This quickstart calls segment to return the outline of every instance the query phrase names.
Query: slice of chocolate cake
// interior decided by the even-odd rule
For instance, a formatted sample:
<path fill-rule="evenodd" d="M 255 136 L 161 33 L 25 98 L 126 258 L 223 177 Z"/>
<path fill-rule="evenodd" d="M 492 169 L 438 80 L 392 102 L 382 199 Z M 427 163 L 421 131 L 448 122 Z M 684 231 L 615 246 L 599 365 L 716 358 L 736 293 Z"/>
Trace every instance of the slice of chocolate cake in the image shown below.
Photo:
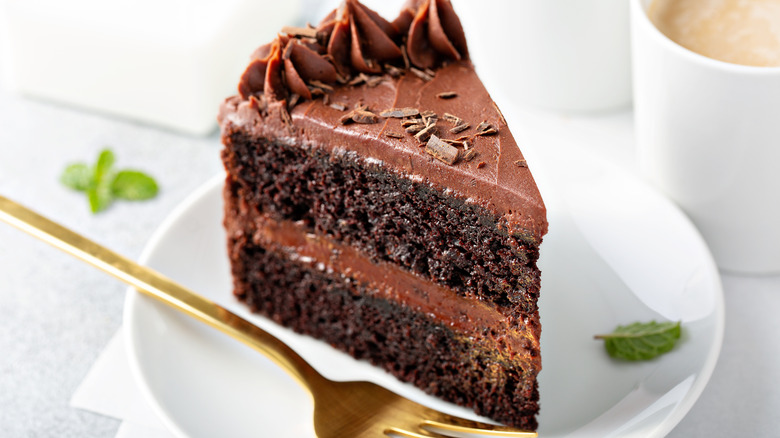
<path fill-rule="evenodd" d="M 227 171 L 225 224 L 236 296 L 254 310 L 283 325 L 325 341 L 359 359 L 364 359 L 438 397 L 474 409 L 477 413 L 522 429 L 535 429 L 538 406 L 537 375 L 540 369 L 538 296 L 541 276 L 536 264 L 540 244 L 547 227 L 545 208 L 527 165 L 502 116 L 473 69 L 461 24 L 448 0 L 411 1 L 391 23 L 356 1 L 348 0 L 315 28 L 285 28 L 275 41 L 258 49 L 239 84 L 239 94 L 226 100 L 220 111 L 224 164 Z"/>

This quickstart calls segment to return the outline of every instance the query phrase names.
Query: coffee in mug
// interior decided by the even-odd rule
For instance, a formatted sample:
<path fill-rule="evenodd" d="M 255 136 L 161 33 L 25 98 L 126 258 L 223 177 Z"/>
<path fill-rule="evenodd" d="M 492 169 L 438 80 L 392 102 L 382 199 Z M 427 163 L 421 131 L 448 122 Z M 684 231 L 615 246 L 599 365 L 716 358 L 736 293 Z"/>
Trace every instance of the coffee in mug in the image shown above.
<path fill-rule="evenodd" d="M 780 66 L 780 0 L 653 0 L 647 12 L 650 19 L 661 32 L 674 42 L 692 51 L 714 59 L 731 63 L 753 66 Z"/>

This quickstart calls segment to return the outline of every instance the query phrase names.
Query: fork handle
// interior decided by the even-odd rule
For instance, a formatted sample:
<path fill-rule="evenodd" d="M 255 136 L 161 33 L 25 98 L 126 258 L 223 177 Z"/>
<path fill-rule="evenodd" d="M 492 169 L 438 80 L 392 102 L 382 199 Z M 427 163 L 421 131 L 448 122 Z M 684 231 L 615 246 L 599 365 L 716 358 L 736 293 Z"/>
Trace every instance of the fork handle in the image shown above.
<path fill-rule="evenodd" d="M 7 198 L 0 196 L 0 219 L 35 237 L 60 249 L 110 274 L 141 292 L 209 325 L 259 351 L 285 370 L 307 389 L 324 384 L 328 381 L 288 346 L 272 335 L 230 311 L 180 285 L 152 269 L 140 265 L 62 226 Z"/>

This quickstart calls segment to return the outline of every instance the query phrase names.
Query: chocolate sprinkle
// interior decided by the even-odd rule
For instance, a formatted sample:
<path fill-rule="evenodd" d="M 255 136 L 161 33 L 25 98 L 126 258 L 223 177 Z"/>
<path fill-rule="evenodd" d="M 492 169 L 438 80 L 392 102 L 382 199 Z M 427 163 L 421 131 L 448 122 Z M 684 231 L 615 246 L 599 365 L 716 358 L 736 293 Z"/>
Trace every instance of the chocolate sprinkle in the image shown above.
<path fill-rule="evenodd" d="M 477 156 L 477 152 L 473 149 L 468 149 L 462 154 L 461 158 L 463 162 L 468 162 L 470 161 Z"/>
<path fill-rule="evenodd" d="M 430 74 L 415 67 L 410 67 L 409 70 L 418 77 L 423 80 L 427 82 L 433 80 L 434 76 Z"/>
<path fill-rule="evenodd" d="M 384 81 L 384 77 L 380 76 L 369 76 L 371 77 L 367 77 L 365 81 L 368 87 L 372 88 L 375 87 Z"/>
<path fill-rule="evenodd" d="M 410 133 L 415 134 L 419 132 L 423 129 L 425 128 L 425 126 L 421 124 L 417 123 L 413 124 L 406 127 L 405 130 Z"/>
<path fill-rule="evenodd" d="M 443 118 L 448 121 L 456 125 L 461 123 L 462 119 L 452 114 L 448 113 L 444 113 Z"/>
<path fill-rule="evenodd" d="M 486 121 L 483 121 L 477 126 L 476 131 L 477 129 L 476 135 L 483 135 L 483 136 L 496 134 L 498 131 L 491 125 Z"/>
<path fill-rule="evenodd" d="M 352 111 L 352 120 L 357 123 L 364 124 L 370 124 L 377 123 L 378 119 L 377 115 L 369 111 L 357 109 Z"/>
<path fill-rule="evenodd" d="M 442 92 L 436 95 L 437 98 L 444 99 L 450 99 L 456 97 L 457 97 L 457 93 L 453 91 L 449 91 L 445 92 Z"/>
<path fill-rule="evenodd" d="M 419 110 L 415 108 L 411 108 L 407 107 L 408 108 L 395 108 L 389 109 L 382 111 L 379 115 L 386 118 L 404 118 L 419 115 Z"/>
<path fill-rule="evenodd" d="M 391 77 L 395 78 L 399 77 L 405 73 L 401 69 L 390 64 L 385 64 L 384 69 L 385 67 L 385 70 Z"/>
<path fill-rule="evenodd" d="M 429 138 L 433 136 L 437 131 L 435 123 L 428 125 L 416 134 L 415 133 L 415 137 L 419 142 L 423 143 L 429 140 Z"/>
<path fill-rule="evenodd" d="M 458 160 L 459 152 L 457 148 L 446 143 L 436 136 L 435 135 L 431 135 L 425 146 L 425 151 L 437 159 L 449 165 L 453 165 Z"/>
<path fill-rule="evenodd" d="M 333 87 L 318 80 L 313 80 L 309 81 L 309 84 L 313 86 L 321 89 L 327 92 L 331 92 L 335 90 L 334 89 Z"/>
<path fill-rule="evenodd" d="M 469 128 L 471 126 L 467 123 L 463 122 L 450 129 L 449 133 L 455 134 L 459 133 Z"/>

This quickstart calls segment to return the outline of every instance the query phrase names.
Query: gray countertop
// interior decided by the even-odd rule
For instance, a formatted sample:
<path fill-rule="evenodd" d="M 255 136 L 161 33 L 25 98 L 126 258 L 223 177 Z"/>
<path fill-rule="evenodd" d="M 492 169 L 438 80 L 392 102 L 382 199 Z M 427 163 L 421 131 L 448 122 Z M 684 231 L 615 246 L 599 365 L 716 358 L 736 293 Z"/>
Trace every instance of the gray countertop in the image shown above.
<path fill-rule="evenodd" d="M 173 208 L 198 186 L 220 171 L 218 134 L 196 138 L 14 95 L 0 90 L 0 193 L 17 201 L 129 257 L 137 258 L 149 237 Z M 0 223 L 0 437 L 114 437 L 118 421 L 69 407 L 69 399 L 98 355 L 121 324 L 125 286 L 114 279 L 6 225 Z M 726 331 L 723 349 L 712 379 L 697 403 L 670 436 L 677 437 L 778 436 L 780 429 L 780 353 L 777 341 L 780 334 L 780 276 L 755 277 L 723 275 L 726 306 Z M 157 178 L 162 189 L 153 201 L 138 203 L 118 203 L 99 215 L 91 215 L 84 195 L 65 189 L 57 179 L 67 163 L 95 159 L 100 148 L 111 147 L 117 156 L 117 166 L 141 168 Z M 630 146 L 606 143 L 597 152 L 624 164 L 633 155 Z M 619 114 L 611 117 L 625 121 L 631 114 Z"/>

